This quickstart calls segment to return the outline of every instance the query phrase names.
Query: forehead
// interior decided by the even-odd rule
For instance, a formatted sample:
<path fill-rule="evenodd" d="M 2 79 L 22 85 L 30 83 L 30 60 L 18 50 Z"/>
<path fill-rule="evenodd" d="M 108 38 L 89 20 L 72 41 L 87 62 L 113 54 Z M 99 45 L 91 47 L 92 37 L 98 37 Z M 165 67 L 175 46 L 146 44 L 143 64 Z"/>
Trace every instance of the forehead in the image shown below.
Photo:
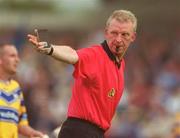
<path fill-rule="evenodd" d="M 2 54 L 6 55 L 13 54 L 17 54 L 17 50 L 16 50 L 15 46 L 11 45 L 6 45 L 4 46 L 3 46 L 2 50 Z"/>
<path fill-rule="evenodd" d="M 113 19 L 112 21 L 111 19 L 110 25 L 109 23 L 108 29 L 113 30 L 115 29 L 125 31 L 133 31 L 133 23 L 130 21 L 119 21 L 115 19 Z"/>

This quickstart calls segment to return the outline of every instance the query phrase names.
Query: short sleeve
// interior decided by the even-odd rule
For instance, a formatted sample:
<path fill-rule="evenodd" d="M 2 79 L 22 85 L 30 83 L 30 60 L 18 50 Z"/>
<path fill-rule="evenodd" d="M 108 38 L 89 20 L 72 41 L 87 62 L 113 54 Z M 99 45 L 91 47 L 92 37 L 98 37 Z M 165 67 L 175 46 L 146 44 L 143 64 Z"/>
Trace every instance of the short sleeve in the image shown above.
<path fill-rule="evenodd" d="M 88 76 L 91 71 L 95 68 L 96 52 L 97 51 L 93 48 L 84 48 L 76 51 L 78 55 L 78 61 L 75 65 L 74 63 L 74 69 L 75 67 L 73 74 L 74 77 L 80 76 L 79 75 L 83 77 L 84 75 L 84 77 Z"/>
<path fill-rule="evenodd" d="M 21 97 L 20 95 L 21 100 L 20 103 L 21 101 L 20 106 L 20 107 L 19 111 L 20 109 L 19 113 L 20 111 L 19 120 L 19 125 L 28 125 L 28 120 L 26 108 L 24 101 L 23 93 L 21 91 Z"/>

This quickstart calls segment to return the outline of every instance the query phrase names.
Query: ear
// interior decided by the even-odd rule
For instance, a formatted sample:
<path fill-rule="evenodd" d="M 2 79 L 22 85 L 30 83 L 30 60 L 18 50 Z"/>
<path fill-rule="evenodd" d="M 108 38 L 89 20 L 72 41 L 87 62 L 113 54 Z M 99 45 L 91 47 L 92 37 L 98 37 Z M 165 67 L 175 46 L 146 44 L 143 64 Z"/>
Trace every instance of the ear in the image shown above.
<path fill-rule="evenodd" d="M 107 38 L 107 35 L 108 31 L 107 27 L 105 27 L 104 32 L 105 38 Z"/>
<path fill-rule="evenodd" d="M 137 33 L 136 35 L 136 33 L 135 31 L 132 35 L 131 40 L 132 42 L 135 41 Z"/>

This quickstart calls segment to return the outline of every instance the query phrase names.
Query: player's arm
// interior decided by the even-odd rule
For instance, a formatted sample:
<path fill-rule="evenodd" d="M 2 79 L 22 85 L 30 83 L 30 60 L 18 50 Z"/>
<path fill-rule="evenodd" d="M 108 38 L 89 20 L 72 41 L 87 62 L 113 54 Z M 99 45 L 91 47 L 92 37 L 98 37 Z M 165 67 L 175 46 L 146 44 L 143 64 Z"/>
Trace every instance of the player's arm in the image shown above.
<path fill-rule="evenodd" d="M 21 102 L 20 100 L 19 116 L 18 128 L 18 132 L 23 135 L 31 138 L 32 137 L 36 137 L 43 138 L 43 133 L 34 129 L 30 126 L 28 124 L 27 116 L 26 107 L 24 103 L 24 98 L 23 93 L 21 90 L 20 98 Z"/>
<path fill-rule="evenodd" d="M 78 60 L 78 56 L 75 50 L 70 47 L 71 46 L 57 45 L 50 45 L 45 42 L 39 42 L 37 36 L 31 35 L 29 33 L 28 38 L 28 40 L 34 45 L 37 51 L 45 54 L 50 55 L 54 58 L 60 61 L 67 62 L 65 63 L 75 64 Z"/>
<path fill-rule="evenodd" d="M 42 132 L 38 131 L 27 125 L 19 125 L 18 128 L 19 133 L 25 136 L 32 138 L 34 137 L 43 138 L 43 136 L 44 136 Z"/>

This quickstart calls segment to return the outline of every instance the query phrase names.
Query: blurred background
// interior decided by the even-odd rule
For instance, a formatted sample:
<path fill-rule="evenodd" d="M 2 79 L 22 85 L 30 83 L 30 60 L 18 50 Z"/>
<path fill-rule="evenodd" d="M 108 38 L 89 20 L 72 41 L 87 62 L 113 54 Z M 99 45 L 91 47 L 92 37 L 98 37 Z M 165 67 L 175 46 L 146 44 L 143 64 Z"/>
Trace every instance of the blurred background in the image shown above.
<path fill-rule="evenodd" d="M 106 20 L 112 12 L 117 9 L 125 9 L 133 11 L 138 19 L 137 41 L 130 47 L 125 57 L 126 63 L 126 68 L 125 77 L 126 85 L 123 97 L 119 105 L 115 116 L 113 120 L 111 129 L 106 134 L 107 138 L 180 138 L 180 1 L 178 0 L 123 0 L 0 0 L 0 42 L 11 42 L 17 46 L 21 59 L 18 72 L 17 77 L 23 89 L 27 107 L 29 120 L 31 126 L 44 132 L 51 136 L 53 130 L 61 124 L 65 120 L 68 104 L 71 94 L 71 87 L 73 82 L 72 78 L 73 66 L 59 62 L 47 56 L 42 55 L 33 50 L 32 45 L 28 43 L 26 37 L 28 33 L 33 33 L 34 28 L 43 29 L 48 29 L 42 33 L 40 38 L 54 44 L 64 44 L 69 45 L 76 49 L 83 48 L 95 43 L 100 43 L 104 40 L 103 35 L 103 30 Z"/>

